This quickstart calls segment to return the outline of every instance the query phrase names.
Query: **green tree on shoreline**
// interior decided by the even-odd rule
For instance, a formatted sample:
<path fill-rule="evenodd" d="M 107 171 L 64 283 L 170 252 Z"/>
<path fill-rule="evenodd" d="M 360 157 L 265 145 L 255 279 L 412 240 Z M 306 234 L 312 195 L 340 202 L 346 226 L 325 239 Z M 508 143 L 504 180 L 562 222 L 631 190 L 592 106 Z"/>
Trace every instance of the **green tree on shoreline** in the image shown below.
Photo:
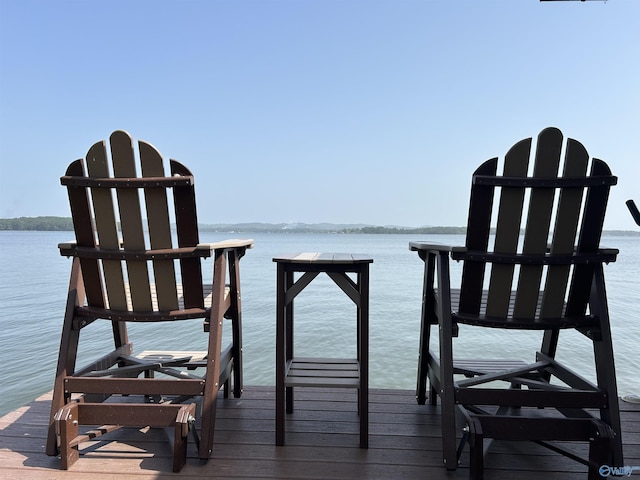
<path fill-rule="evenodd" d="M 41 216 L 43 217 L 23 217 L 8 219 L 0 219 L 0 230 L 33 231 L 73 231 L 72 218 L 67 217 Z"/>

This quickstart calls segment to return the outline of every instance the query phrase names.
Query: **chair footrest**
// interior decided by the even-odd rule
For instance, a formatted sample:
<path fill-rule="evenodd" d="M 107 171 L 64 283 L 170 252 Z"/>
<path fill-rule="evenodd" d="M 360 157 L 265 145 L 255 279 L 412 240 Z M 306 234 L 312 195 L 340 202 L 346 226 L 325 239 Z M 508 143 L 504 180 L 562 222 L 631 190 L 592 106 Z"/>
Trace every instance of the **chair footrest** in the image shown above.
<path fill-rule="evenodd" d="M 207 351 L 173 351 L 145 350 L 135 355 L 135 358 L 151 363 L 156 362 L 166 363 L 187 357 L 189 358 L 188 363 L 200 362 L 206 359 L 207 355 Z"/>
<path fill-rule="evenodd" d="M 78 459 L 79 455 L 78 445 L 81 443 L 126 426 L 175 427 L 174 443 L 173 466 L 174 472 L 179 472 L 186 462 L 187 439 L 191 426 L 195 420 L 196 404 L 142 404 L 120 403 L 84 403 L 72 402 L 67 404 L 55 414 L 54 419 L 57 440 L 61 456 L 61 467 L 66 470 Z M 79 425 L 100 425 L 108 424 L 79 436 Z"/>
<path fill-rule="evenodd" d="M 550 418 L 495 415 L 484 415 L 470 414 L 468 418 L 470 454 L 470 469 L 471 479 L 483 479 L 484 455 L 485 451 L 483 443 L 485 438 L 512 441 L 532 441 L 540 445 L 570 458 L 588 467 L 588 479 L 595 479 L 600 478 L 598 468 L 610 461 L 615 434 L 610 426 L 596 418 Z M 589 443 L 588 457 L 584 458 L 575 451 L 559 444 L 550 442 L 574 442 L 580 441 Z"/>
<path fill-rule="evenodd" d="M 563 441 L 588 441 L 594 438 L 613 438 L 613 430 L 601 420 L 594 418 L 576 418 L 532 416 L 502 415 L 485 415 L 471 414 L 471 433 L 475 432 L 489 438 L 500 440 Z"/>

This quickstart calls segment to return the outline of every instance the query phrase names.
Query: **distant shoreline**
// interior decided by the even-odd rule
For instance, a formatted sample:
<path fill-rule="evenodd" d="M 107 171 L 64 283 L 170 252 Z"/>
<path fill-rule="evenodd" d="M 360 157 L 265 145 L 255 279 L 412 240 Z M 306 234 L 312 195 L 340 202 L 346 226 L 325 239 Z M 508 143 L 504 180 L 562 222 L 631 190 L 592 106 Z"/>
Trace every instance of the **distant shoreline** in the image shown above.
<path fill-rule="evenodd" d="M 255 223 L 227 224 L 203 224 L 199 226 L 201 232 L 240 233 L 278 233 L 282 234 L 295 233 L 359 234 L 449 234 L 464 235 L 467 227 L 435 226 L 413 227 L 387 226 L 379 226 L 360 224 L 341 224 L 319 223 L 315 224 L 295 223 Z M 24 217 L 5 219 L 0 219 L 0 231 L 73 231 L 72 218 L 66 217 L 41 216 L 43 217 Z M 640 236 L 640 231 L 624 230 L 604 230 L 603 234 L 609 236 Z"/>

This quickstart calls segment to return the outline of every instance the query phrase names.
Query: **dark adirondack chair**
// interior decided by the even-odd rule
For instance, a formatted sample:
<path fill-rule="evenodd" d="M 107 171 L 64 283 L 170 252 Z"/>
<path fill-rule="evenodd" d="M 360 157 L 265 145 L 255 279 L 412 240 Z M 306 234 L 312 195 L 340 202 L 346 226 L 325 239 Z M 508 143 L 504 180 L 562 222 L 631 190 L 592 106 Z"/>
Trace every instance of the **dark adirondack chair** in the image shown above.
<path fill-rule="evenodd" d="M 505 156 L 503 175 L 497 175 L 498 158 L 490 159 L 474 171 L 465 246 L 455 247 L 411 241 L 410 246 L 425 263 L 423 306 L 417 396 L 418 403 L 425 404 L 429 379 L 431 405 L 441 398 L 443 458 L 447 470 L 456 469 L 465 442 L 470 444 L 472 478 L 483 478 L 484 439 L 533 440 L 588 465 L 590 478 L 596 479 L 600 465 L 623 465 L 623 458 L 615 368 L 602 263 L 615 262 L 618 250 L 599 248 L 609 189 L 617 180 L 603 161 L 590 158 L 582 144 L 570 138 L 564 145 L 562 132 L 552 127 L 541 131 L 533 154 L 531 137 L 516 143 Z M 509 329 L 539 331 L 541 346 L 528 362 L 516 359 L 463 359 L 453 350 L 455 336 L 473 334 L 474 327 L 500 329 L 509 343 Z M 592 382 L 561 364 L 555 357 L 561 330 L 575 329 L 589 339 L 584 344 L 592 344 L 597 379 Z M 450 281 L 450 259 L 463 262 L 461 284 L 455 288 Z M 589 458 L 576 457 L 567 445 L 569 441 L 589 442 Z M 438 325 L 439 352 L 430 349 L 430 326 Z M 456 410 L 466 425 L 462 430 L 456 428 Z M 499 346 L 488 347 L 488 356 L 500 350 Z M 492 215 L 494 203 L 498 208 L 497 215 Z"/>
<path fill-rule="evenodd" d="M 80 443 L 123 426 L 175 427 L 173 470 L 179 472 L 186 460 L 187 437 L 190 430 L 199 441 L 199 457 L 206 460 L 212 452 L 217 395 L 222 386 L 226 397 L 232 387 L 235 398 L 242 393 L 241 320 L 239 260 L 252 245 L 251 239 L 207 244 L 199 244 L 193 174 L 178 161 L 170 160 L 170 175 L 165 174 L 162 156 L 149 143 L 137 142 L 142 175 L 137 175 L 135 145 L 128 133 L 118 130 L 110 136 L 110 149 L 106 142 L 94 143 L 85 158 L 71 163 L 61 181 L 68 189 L 76 241 L 59 245 L 60 253 L 73 259 L 55 382 L 46 452 L 50 455 L 60 454 L 62 468 L 67 469 L 78 457 Z M 203 351 L 180 351 L 175 333 L 165 333 L 170 351 L 143 351 L 135 355 L 126 327 L 129 322 L 148 322 L 156 337 L 166 327 L 191 324 L 195 320 L 204 322 Z M 106 345 L 112 344 L 113 351 L 76 369 L 80 334 L 97 319 L 110 322 Z M 223 317 L 231 320 L 230 345 L 222 348 Z M 212 279 L 202 273 L 202 261 L 212 257 Z M 79 430 L 79 425 L 96 425 L 100 428 L 85 432 Z M 195 417 L 201 414 L 200 435 L 195 430 Z M 172 223 L 177 231 L 177 244 L 172 238 Z M 172 203 L 176 214 L 169 214 Z"/>

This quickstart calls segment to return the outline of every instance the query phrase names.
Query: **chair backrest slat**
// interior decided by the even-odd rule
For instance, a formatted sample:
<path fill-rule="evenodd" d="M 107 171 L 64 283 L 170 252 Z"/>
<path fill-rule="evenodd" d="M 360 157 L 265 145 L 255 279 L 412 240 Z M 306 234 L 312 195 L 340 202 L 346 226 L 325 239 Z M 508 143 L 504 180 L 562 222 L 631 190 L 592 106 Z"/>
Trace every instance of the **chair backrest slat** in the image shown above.
<path fill-rule="evenodd" d="M 492 186 L 472 184 L 470 206 L 467 228 L 466 246 L 469 250 L 482 251 L 487 249 L 490 232 L 494 190 Z M 460 303 L 460 310 L 474 314 L 478 314 L 482 303 L 482 293 L 485 271 L 485 264 L 481 262 L 465 262 L 463 269 Z M 487 161 L 476 169 L 475 175 L 496 175 L 498 158 L 494 158 Z"/>
<path fill-rule="evenodd" d="M 173 189 L 174 195 L 174 206 L 176 213 L 176 224 L 179 247 L 197 245 L 199 241 L 195 203 L 195 192 L 193 187 L 177 187 Z M 185 308 L 203 308 L 203 293 L 202 282 L 195 280 L 202 277 L 201 262 L 196 258 L 180 259 L 184 300 Z M 176 160 L 170 161 L 172 175 L 191 175 L 190 171 Z"/>
<path fill-rule="evenodd" d="M 119 212 L 120 226 L 122 233 L 122 247 L 126 250 L 145 250 L 145 243 L 143 223 L 138 189 L 126 188 L 116 188 L 117 203 Z M 126 269 L 133 310 L 146 311 L 152 311 L 152 302 L 147 262 L 143 260 L 126 260 Z M 134 149 L 131 138 L 126 132 L 116 131 L 110 136 L 110 143 L 114 177 L 121 178 L 137 178 Z"/>
<path fill-rule="evenodd" d="M 91 204 L 87 188 L 75 186 L 68 186 L 68 194 L 77 245 L 81 247 L 95 248 L 96 244 L 93 215 L 91 209 Z M 101 265 L 97 259 L 81 258 L 80 262 L 88 305 L 104 308 L 104 289 Z M 86 174 L 84 168 L 84 161 L 80 159 L 71 163 L 66 172 L 66 176 L 84 177 Z"/>
<path fill-rule="evenodd" d="M 576 244 L 576 236 L 583 196 L 583 187 L 561 189 L 559 196 L 558 205 L 553 237 L 550 248 L 550 254 L 568 254 L 572 253 Z M 552 318 L 561 316 L 563 312 L 565 297 L 571 265 L 555 265 L 548 268 L 540 315 L 543 318 Z M 572 139 L 568 138 L 563 176 L 568 177 L 586 177 L 589 156 L 583 145 Z"/>
<path fill-rule="evenodd" d="M 525 193 L 525 187 L 502 187 L 500 196 L 494 247 L 494 252 L 505 253 L 513 253 L 517 251 L 520 233 L 520 229 Z M 502 317 L 507 316 L 511 302 L 511 295 L 514 269 L 514 265 L 504 264 L 493 264 L 491 269 L 486 315 Z M 520 177 L 526 177 L 528 168 L 531 148 L 531 139 L 526 139 L 514 145 L 506 155 L 503 170 L 505 176 Z"/>
<path fill-rule="evenodd" d="M 172 243 L 169 217 L 170 219 L 166 190 L 161 187 L 156 188 L 146 188 L 144 192 L 149 231 L 149 237 L 151 249 L 172 249 Z M 177 283 L 175 268 L 173 260 L 153 260 L 153 269 L 159 310 L 175 310 L 179 308 L 178 295 L 176 287 Z M 142 175 L 146 177 L 164 177 L 165 175 L 162 157 L 156 149 L 148 143 L 140 141 L 139 146 Z"/>
<path fill-rule="evenodd" d="M 112 190 L 98 187 L 92 187 L 91 192 L 98 243 L 100 248 L 116 250 L 120 248 L 116 219 L 113 203 Z M 108 308 L 118 310 L 127 310 L 127 300 L 125 291 L 122 266 L 120 261 L 110 260 L 103 260 L 102 264 L 105 280 L 106 294 L 108 298 Z M 91 147 L 86 158 L 88 176 L 102 178 L 110 176 L 107 157 L 106 146 L 104 142 L 98 142 Z"/>
<path fill-rule="evenodd" d="M 582 218 L 582 223 L 576 249 L 581 253 L 592 253 L 598 250 L 602 231 L 610 187 L 603 182 L 603 184 L 589 188 L 587 192 Z M 586 310 L 590 292 L 594 266 L 590 264 L 576 265 L 573 271 L 567 307 L 567 315 L 583 315 Z M 593 158 L 590 176 L 611 176 L 611 171 L 605 162 Z"/>
<path fill-rule="evenodd" d="M 532 189 L 529 201 L 529 205 L 526 222 L 522 253 L 527 254 L 544 255 L 547 247 L 555 195 L 555 189 Z M 513 315 L 517 318 L 535 318 L 543 271 L 542 265 L 521 265 L 519 274 Z M 533 172 L 533 177 L 540 178 L 550 178 L 557 177 L 560 163 L 563 138 L 562 133 L 555 129 L 546 129 L 539 134 Z"/>

